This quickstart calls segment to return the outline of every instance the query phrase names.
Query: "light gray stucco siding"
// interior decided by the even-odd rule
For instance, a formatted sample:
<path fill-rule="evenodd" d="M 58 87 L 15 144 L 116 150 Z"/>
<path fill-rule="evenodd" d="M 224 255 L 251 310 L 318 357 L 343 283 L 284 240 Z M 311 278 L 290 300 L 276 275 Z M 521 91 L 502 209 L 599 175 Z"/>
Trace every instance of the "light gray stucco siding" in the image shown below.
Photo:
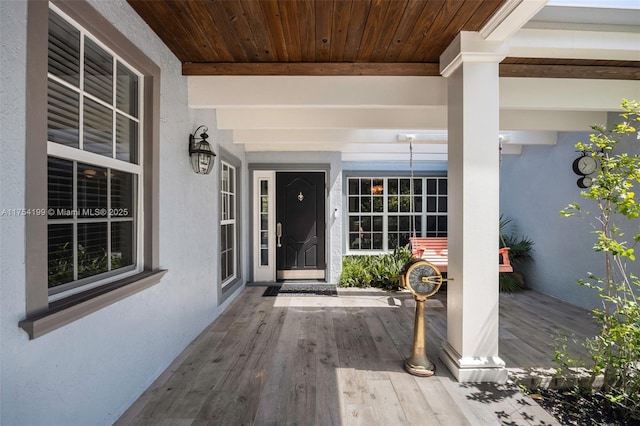
<path fill-rule="evenodd" d="M 535 243 L 533 254 L 534 261 L 523 268 L 526 285 L 535 290 L 588 309 L 601 306 L 601 302 L 596 292 L 577 284 L 578 279 L 587 277 L 589 273 L 604 277 L 604 262 L 603 255 L 592 250 L 596 240 L 591 224 L 594 218 L 562 218 L 559 212 L 570 203 L 577 202 L 586 210 L 594 211 L 594 204 L 580 195 L 581 190 L 576 183 L 579 177 L 572 171 L 572 162 L 580 155 L 574 146 L 578 141 L 589 142 L 589 129 L 584 132 L 562 132 L 558 134 L 557 146 L 524 146 L 521 155 L 505 155 L 502 160 L 501 177 L 501 213 L 507 218 L 511 218 L 514 232 L 530 237 Z M 620 145 L 621 151 L 638 152 L 638 143 L 630 138 Z M 638 221 L 628 221 L 621 223 L 628 230 L 627 235 L 638 232 Z M 640 269 L 637 261 L 629 268 L 637 274 Z M 613 113 L 608 116 L 612 124 L 619 117 Z"/>

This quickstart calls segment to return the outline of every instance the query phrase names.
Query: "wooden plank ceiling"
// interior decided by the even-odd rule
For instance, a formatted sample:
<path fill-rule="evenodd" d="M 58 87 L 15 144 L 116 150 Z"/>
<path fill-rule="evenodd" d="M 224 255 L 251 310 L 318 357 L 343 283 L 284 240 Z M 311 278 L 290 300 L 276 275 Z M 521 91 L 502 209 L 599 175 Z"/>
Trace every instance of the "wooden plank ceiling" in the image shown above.
<path fill-rule="evenodd" d="M 237 0 L 127 0 L 131 5 L 182 62 L 184 75 L 439 75 L 438 61 L 441 54 L 460 31 L 478 31 L 506 0 Z M 588 69 L 590 78 L 611 78 L 624 63 L 606 64 L 589 61 L 580 64 L 557 60 L 551 65 L 532 59 L 508 58 L 501 66 L 501 76 L 555 76 L 570 69 L 575 79 L 575 67 L 582 67 L 583 77 Z M 638 73 L 638 68 L 630 67 L 631 72 Z"/>

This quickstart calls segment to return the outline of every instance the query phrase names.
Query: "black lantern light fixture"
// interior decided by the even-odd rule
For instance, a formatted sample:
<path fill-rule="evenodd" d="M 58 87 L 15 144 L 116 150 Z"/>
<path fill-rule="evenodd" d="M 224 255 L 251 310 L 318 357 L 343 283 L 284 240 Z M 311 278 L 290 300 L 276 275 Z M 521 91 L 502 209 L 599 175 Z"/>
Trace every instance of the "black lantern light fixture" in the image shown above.
<path fill-rule="evenodd" d="M 205 140 L 209 137 L 207 133 L 208 129 L 206 126 L 202 125 L 196 129 L 194 133 L 189 135 L 189 153 L 192 167 L 195 173 L 200 174 L 209 174 L 213 167 L 216 155 L 212 150 L 211 145 Z M 199 136 L 197 140 L 197 134 L 200 129 L 203 129 Z"/>

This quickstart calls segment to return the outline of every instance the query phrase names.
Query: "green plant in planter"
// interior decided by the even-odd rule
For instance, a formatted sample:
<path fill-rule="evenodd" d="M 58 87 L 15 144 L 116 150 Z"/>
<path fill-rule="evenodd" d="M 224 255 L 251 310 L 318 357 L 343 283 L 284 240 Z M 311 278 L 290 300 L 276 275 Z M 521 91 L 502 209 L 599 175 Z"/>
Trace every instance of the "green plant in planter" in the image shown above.
<path fill-rule="evenodd" d="M 513 233 L 507 233 L 507 228 L 513 219 L 501 217 L 499 222 L 500 236 L 500 247 L 509 247 L 509 260 L 514 269 L 524 263 L 533 260 L 531 254 L 534 243 L 531 239 L 525 236 L 518 236 Z M 524 289 L 524 281 L 522 275 L 517 272 L 501 272 L 499 275 L 499 283 L 500 291 L 508 293 L 519 291 Z"/>
<path fill-rule="evenodd" d="M 372 277 L 368 267 L 369 259 L 370 256 L 347 256 L 343 257 L 342 270 L 340 277 L 340 286 L 345 287 L 369 287 L 372 281 Z"/>
<path fill-rule="evenodd" d="M 604 394 L 611 407 L 623 410 L 625 419 L 630 424 L 640 423 L 640 308 L 637 297 L 640 293 L 640 279 L 628 271 L 628 265 L 636 261 L 635 248 L 640 242 L 640 227 L 636 228 L 640 214 L 640 204 L 636 199 L 636 191 L 640 183 L 640 154 L 615 151 L 622 137 L 634 135 L 640 153 L 640 137 L 636 129 L 640 115 L 640 102 L 624 100 L 621 106 L 623 111 L 620 115 L 623 121 L 609 130 L 602 126 L 593 126 L 594 133 L 590 135 L 590 143 L 579 143 L 575 146 L 586 155 L 595 159 L 598 165 L 590 187 L 581 192 L 582 196 L 592 201 L 596 206 L 591 220 L 596 239 L 593 249 L 603 255 L 604 267 L 604 277 L 598 277 L 591 273 L 584 279 L 577 280 L 580 285 L 597 290 L 602 301 L 603 308 L 593 310 L 594 316 L 602 328 L 599 334 L 583 343 L 593 362 L 591 373 L 594 378 L 600 375 L 604 376 Z M 565 217 L 585 217 L 591 214 L 583 209 L 578 203 L 573 203 L 560 212 Z M 619 224 L 628 220 L 635 230 L 631 235 L 625 235 Z M 567 359 L 566 353 L 559 349 L 556 354 L 556 359 Z"/>
<path fill-rule="evenodd" d="M 399 275 L 404 266 L 412 257 L 410 250 L 405 246 L 394 249 L 393 253 L 381 255 L 355 255 L 343 257 L 342 272 L 340 278 L 340 286 L 345 287 L 376 287 L 388 290 L 395 290 L 399 287 L 400 281 Z"/>
<path fill-rule="evenodd" d="M 380 262 L 383 266 L 386 276 L 380 287 L 389 290 L 397 290 L 400 286 L 400 274 L 405 266 L 413 257 L 411 252 L 407 246 L 403 247 L 399 247 L 395 248 L 392 254 L 381 257 Z"/>

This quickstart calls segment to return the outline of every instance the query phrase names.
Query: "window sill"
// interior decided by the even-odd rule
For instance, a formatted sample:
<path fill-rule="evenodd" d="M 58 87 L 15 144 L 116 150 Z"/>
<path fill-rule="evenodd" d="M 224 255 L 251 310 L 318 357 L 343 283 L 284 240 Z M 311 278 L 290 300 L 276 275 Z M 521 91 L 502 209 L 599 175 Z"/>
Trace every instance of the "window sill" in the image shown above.
<path fill-rule="evenodd" d="M 158 270 L 156 271 L 145 271 L 133 276 L 93 289 L 51 303 L 48 310 L 40 314 L 19 322 L 19 326 L 28 333 L 30 340 L 37 338 L 90 314 L 119 301 L 138 292 L 158 284 L 168 270 Z"/>

